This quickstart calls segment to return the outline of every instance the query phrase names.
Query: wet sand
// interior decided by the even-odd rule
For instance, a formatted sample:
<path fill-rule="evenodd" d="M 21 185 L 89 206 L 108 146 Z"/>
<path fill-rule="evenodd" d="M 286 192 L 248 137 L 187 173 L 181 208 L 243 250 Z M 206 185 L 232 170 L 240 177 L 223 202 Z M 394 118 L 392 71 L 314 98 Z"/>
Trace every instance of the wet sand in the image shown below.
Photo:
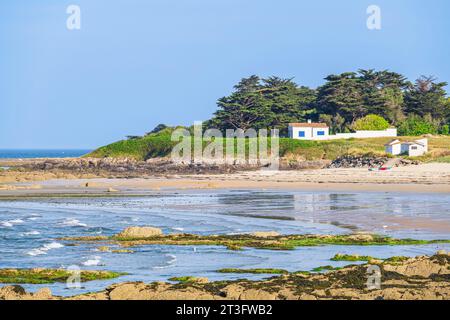
<path fill-rule="evenodd" d="M 440 163 L 434 163 L 405 167 L 395 168 L 389 171 L 370 171 L 365 168 L 305 170 L 291 171 L 248 171 L 229 174 L 177 175 L 170 175 L 159 177 L 148 177 L 128 179 L 124 178 L 115 179 L 97 178 L 91 175 L 88 179 L 80 179 L 71 174 L 62 174 L 58 175 L 46 173 L 27 172 L 3 172 L 0 177 L 0 197 L 17 197 L 59 195 L 103 195 L 107 194 L 116 196 L 125 195 L 141 195 L 182 190 L 223 189 L 259 189 L 263 190 L 288 189 L 316 191 L 340 191 L 381 192 L 450 193 L 450 164 Z"/>

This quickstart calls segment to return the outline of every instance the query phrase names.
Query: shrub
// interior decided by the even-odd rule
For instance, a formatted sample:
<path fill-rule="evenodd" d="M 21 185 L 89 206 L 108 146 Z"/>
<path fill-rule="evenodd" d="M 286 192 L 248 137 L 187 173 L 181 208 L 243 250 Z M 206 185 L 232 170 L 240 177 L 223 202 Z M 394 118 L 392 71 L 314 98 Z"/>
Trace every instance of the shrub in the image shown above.
<path fill-rule="evenodd" d="M 444 135 L 449 135 L 450 133 L 450 129 L 449 125 L 443 125 L 441 128 L 440 133 Z"/>
<path fill-rule="evenodd" d="M 359 119 L 354 123 L 353 128 L 355 130 L 384 130 L 388 128 L 389 128 L 389 124 L 383 117 L 373 114 L 371 114 Z"/>
<path fill-rule="evenodd" d="M 432 123 L 420 117 L 416 116 L 410 116 L 403 122 L 401 124 L 398 130 L 399 135 L 406 136 L 417 136 L 425 134 L 436 134 L 437 130 L 436 126 Z"/>

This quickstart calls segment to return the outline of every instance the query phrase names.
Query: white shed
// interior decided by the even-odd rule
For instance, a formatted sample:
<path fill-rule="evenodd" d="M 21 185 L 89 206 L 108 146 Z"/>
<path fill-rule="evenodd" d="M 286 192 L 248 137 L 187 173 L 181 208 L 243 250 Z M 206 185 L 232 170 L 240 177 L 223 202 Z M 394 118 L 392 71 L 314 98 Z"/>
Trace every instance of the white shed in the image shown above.
<path fill-rule="evenodd" d="M 394 155 L 400 155 L 402 152 L 402 143 L 397 139 L 393 139 L 395 140 L 391 140 L 389 143 L 385 144 L 385 152 Z"/>
<path fill-rule="evenodd" d="M 420 156 L 428 152 L 428 143 L 427 139 L 420 139 L 422 140 L 418 140 L 411 142 L 406 142 L 402 143 L 402 153 L 404 153 L 408 155 L 413 157 L 416 156 Z"/>
<path fill-rule="evenodd" d="M 416 156 L 420 156 L 428 152 L 428 139 L 422 139 L 414 141 L 409 141 L 401 142 L 397 139 L 395 139 L 385 145 L 385 152 L 394 155 L 398 155 L 403 154 L 414 157 Z"/>

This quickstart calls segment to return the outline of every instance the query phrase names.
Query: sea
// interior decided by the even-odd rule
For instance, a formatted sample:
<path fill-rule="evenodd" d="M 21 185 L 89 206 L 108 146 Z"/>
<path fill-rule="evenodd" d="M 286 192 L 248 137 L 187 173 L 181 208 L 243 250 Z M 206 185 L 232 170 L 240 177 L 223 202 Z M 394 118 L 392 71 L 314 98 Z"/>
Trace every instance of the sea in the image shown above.
<path fill-rule="evenodd" d="M 88 149 L 0 149 L 0 159 L 19 159 L 42 158 L 68 158 L 79 157 L 84 155 L 92 151 Z"/>
<path fill-rule="evenodd" d="M 189 233 L 205 235 L 220 234 L 238 234 L 259 231 L 273 231 L 283 234 L 343 234 L 361 231 L 400 238 L 433 239 L 450 239 L 449 224 L 450 220 L 449 211 L 450 196 L 446 194 L 363 192 L 314 192 L 290 190 L 265 191 L 257 190 L 206 190 L 197 192 L 183 191 L 172 193 L 161 192 L 145 197 L 20 199 L 13 201 L 0 201 L 0 268 L 57 268 L 87 270 L 108 270 L 128 273 L 116 279 L 86 282 L 79 288 L 72 288 L 65 283 L 43 284 L 20 284 L 32 293 L 42 287 L 49 287 L 54 294 L 66 296 L 101 290 L 114 283 L 132 281 L 169 281 L 170 277 L 183 276 L 207 277 L 212 281 L 245 278 L 253 280 L 269 277 L 274 275 L 236 274 L 225 274 L 217 271 L 223 268 L 277 268 L 292 271 L 310 271 L 316 267 L 328 265 L 340 267 L 351 263 L 331 260 L 336 253 L 368 255 L 378 258 L 401 256 L 431 255 L 439 250 L 450 250 L 450 243 L 436 243 L 424 245 L 378 246 L 365 246 L 331 245 L 312 247 L 299 247 L 292 250 L 270 250 L 251 248 L 239 250 L 230 250 L 222 246 L 180 246 L 156 245 L 131 247 L 132 253 L 124 253 L 100 250 L 101 243 L 76 243 L 62 240 L 63 237 L 94 236 L 111 236 L 130 226 L 152 226 L 161 228 L 164 233 Z M 121 249 L 116 245 L 108 245 L 113 249 Z"/>

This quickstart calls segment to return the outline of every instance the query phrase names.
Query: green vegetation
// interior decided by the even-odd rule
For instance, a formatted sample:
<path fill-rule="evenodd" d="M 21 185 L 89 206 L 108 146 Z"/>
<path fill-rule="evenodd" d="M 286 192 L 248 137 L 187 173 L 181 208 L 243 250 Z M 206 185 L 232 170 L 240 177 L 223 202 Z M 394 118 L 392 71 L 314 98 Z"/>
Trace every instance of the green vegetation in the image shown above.
<path fill-rule="evenodd" d="M 383 236 L 373 235 L 284 235 L 269 237 L 257 237 L 251 234 L 233 235 L 210 235 L 206 236 L 189 234 L 171 234 L 147 238 L 125 239 L 114 236 L 110 237 L 70 237 L 60 239 L 65 241 L 109 242 L 120 245 L 125 247 L 141 245 L 211 245 L 223 246 L 234 249 L 239 248 L 250 247 L 259 249 L 282 250 L 288 250 L 303 246 L 338 245 L 359 245 L 363 246 L 380 245 L 414 245 L 438 243 L 450 243 L 450 240 L 426 240 L 404 239 L 395 239 Z"/>
<path fill-rule="evenodd" d="M 399 135 L 415 137 L 424 134 L 449 134 L 450 116 L 450 98 L 446 97 L 445 82 L 438 82 L 432 77 L 420 77 L 414 84 L 400 74 L 388 71 L 360 70 L 356 72 L 348 72 L 337 75 L 330 75 L 325 78 L 326 83 L 315 89 L 297 85 L 293 80 L 276 77 L 261 78 L 254 75 L 241 80 L 230 95 L 217 100 L 218 109 L 212 119 L 208 120 L 204 129 L 217 128 L 223 132 L 227 129 L 279 129 L 282 137 L 287 136 L 288 123 L 305 121 L 311 119 L 329 124 L 332 132 L 348 132 L 354 129 L 367 130 L 382 130 L 391 125 L 399 127 Z M 280 144 L 281 156 L 292 154 L 306 160 L 334 159 L 349 153 L 361 155 L 368 153 L 379 154 L 384 152 L 383 145 L 390 139 L 356 139 L 348 141 L 301 141 L 281 138 Z M 161 124 L 143 137 L 131 136 L 127 139 L 100 148 L 86 156 L 93 157 L 125 157 L 140 160 L 170 155 L 172 149 L 178 142 L 171 141 L 171 134 L 177 127 L 171 127 Z M 443 156 L 439 154 L 431 156 L 430 160 Z M 210 142 L 205 140 L 201 142 L 204 147 Z M 186 128 L 192 134 L 192 127 Z"/>
<path fill-rule="evenodd" d="M 279 144 L 280 156 L 287 158 L 301 158 L 305 160 L 333 160 L 338 157 L 350 154 L 353 155 L 371 155 L 380 156 L 385 154 L 384 145 L 393 138 L 375 138 L 321 141 L 307 141 L 284 138 L 280 138 Z M 100 148 L 87 155 L 87 157 L 113 157 L 132 158 L 138 160 L 144 160 L 156 157 L 165 157 L 170 155 L 173 147 L 178 142 L 172 142 L 170 134 L 175 128 L 170 128 L 158 133 L 154 133 L 138 139 L 120 141 Z M 419 159 L 425 161 L 432 161 L 444 156 L 450 155 L 450 136 L 438 136 L 429 138 L 429 145 L 430 151 L 426 156 Z M 398 139 L 407 140 L 414 140 L 418 137 L 405 136 Z M 224 151 L 225 155 L 227 151 L 227 139 L 223 139 Z M 245 140 L 245 149 L 248 150 L 249 146 L 249 139 Z M 233 139 L 235 146 L 234 152 L 236 152 L 237 139 Z M 203 146 L 206 146 L 209 142 L 203 140 Z M 271 142 L 269 138 L 268 145 L 269 150 Z"/>
<path fill-rule="evenodd" d="M 330 265 L 326 265 L 328 266 L 323 266 L 317 267 L 311 270 L 314 272 L 331 271 L 338 270 L 342 268 L 340 267 L 334 267 Z"/>
<path fill-rule="evenodd" d="M 192 276 L 182 276 L 178 277 L 172 277 L 167 280 L 172 281 L 174 281 L 182 283 L 189 283 L 196 282 L 197 278 Z"/>
<path fill-rule="evenodd" d="M 266 268 L 250 269 L 227 268 L 226 268 L 217 271 L 217 272 L 222 273 L 228 273 L 249 274 L 286 274 L 290 273 L 287 270 L 279 269 Z"/>
<path fill-rule="evenodd" d="M 353 126 L 354 131 L 355 130 L 384 130 L 388 128 L 389 128 L 389 123 L 382 117 L 377 115 L 371 114 L 357 120 Z"/>
<path fill-rule="evenodd" d="M 366 262 L 378 260 L 387 263 L 399 263 L 405 261 L 409 259 L 409 257 L 401 256 L 396 256 L 385 259 L 376 258 L 369 256 L 352 255 L 344 254 L 337 254 L 332 258 L 329 260 L 336 261 L 364 261 Z"/>
<path fill-rule="evenodd" d="M 74 273 L 63 269 L 0 269 L 0 283 L 33 284 L 46 284 L 58 282 L 66 282 Z M 107 271 L 80 271 L 80 278 L 81 282 L 84 282 L 96 280 L 103 280 L 116 278 L 126 274 L 122 273 Z"/>
<path fill-rule="evenodd" d="M 395 256 L 385 259 L 384 260 L 385 263 L 391 263 L 389 264 L 396 263 L 400 263 L 405 261 L 411 258 L 403 256 L 402 256 Z"/>
<path fill-rule="evenodd" d="M 329 260 L 336 261 L 370 261 L 376 259 L 370 256 L 349 255 L 346 254 L 337 254 L 332 258 Z"/>
<path fill-rule="evenodd" d="M 423 118 L 413 115 L 412 115 L 400 124 L 398 131 L 399 135 L 417 136 L 425 134 L 436 134 L 438 130 L 437 129 L 436 125 L 431 122 Z"/>

